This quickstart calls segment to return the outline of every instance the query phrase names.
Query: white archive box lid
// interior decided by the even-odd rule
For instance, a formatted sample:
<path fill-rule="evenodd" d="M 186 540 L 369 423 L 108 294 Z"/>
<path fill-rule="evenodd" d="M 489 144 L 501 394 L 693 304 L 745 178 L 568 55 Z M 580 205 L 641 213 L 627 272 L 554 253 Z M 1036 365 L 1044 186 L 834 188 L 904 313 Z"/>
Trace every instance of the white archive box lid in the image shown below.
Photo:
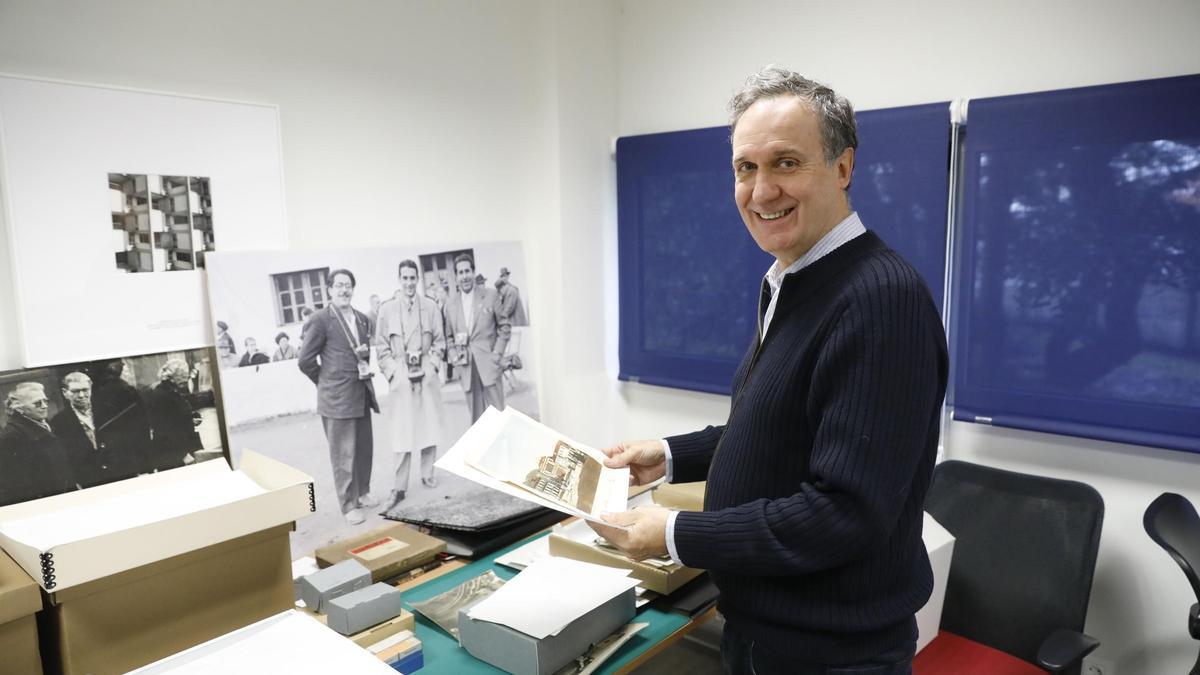
<path fill-rule="evenodd" d="M 53 592 L 303 518 L 315 510 L 313 479 L 305 473 L 265 456 L 248 451 L 244 453 L 238 470 L 234 471 L 223 461 L 210 461 L 0 508 L 0 546 L 46 590 Z"/>

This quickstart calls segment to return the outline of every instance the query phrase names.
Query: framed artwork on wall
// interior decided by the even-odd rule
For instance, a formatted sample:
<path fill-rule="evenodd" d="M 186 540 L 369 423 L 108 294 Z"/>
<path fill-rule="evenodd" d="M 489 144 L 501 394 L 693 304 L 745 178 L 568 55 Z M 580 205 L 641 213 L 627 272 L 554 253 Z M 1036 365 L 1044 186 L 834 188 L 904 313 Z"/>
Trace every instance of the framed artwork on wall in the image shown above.
<path fill-rule="evenodd" d="M 0 197 L 9 240 L 15 313 L 2 319 L 17 324 L 16 339 L 26 367 L 212 345 L 201 271 L 211 252 L 286 247 L 286 234 L 278 107 L 0 75 Z"/>

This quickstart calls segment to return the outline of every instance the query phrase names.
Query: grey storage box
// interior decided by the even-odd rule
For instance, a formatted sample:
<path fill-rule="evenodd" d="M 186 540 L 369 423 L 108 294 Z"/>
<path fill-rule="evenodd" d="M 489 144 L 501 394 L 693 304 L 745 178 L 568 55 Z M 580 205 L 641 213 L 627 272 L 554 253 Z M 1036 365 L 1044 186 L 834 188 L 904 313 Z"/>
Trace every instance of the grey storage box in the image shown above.
<path fill-rule="evenodd" d="M 568 624 L 559 634 L 537 639 L 504 625 L 470 618 L 467 613 L 474 604 L 460 609 L 458 626 L 460 643 L 471 655 L 496 667 L 511 673 L 551 675 L 588 650 L 592 645 L 608 636 L 630 621 L 635 616 L 635 590 L 628 589 Z"/>
<path fill-rule="evenodd" d="M 360 563 L 354 560 L 347 560 L 335 565 L 302 577 L 300 581 L 300 589 L 301 597 L 307 608 L 317 612 L 326 613 L 331 600 L 339 596 L 371 585 L 371 572 Z"/>
<path fill-rule="evenodd" d="M 344 635 L 356 633 L 398 616 L 403 610 L 400 590 L 385 583 L 377 583 L 367 587 L 332 599 L 328 604 L 326 613 L 329 627 Z"/>

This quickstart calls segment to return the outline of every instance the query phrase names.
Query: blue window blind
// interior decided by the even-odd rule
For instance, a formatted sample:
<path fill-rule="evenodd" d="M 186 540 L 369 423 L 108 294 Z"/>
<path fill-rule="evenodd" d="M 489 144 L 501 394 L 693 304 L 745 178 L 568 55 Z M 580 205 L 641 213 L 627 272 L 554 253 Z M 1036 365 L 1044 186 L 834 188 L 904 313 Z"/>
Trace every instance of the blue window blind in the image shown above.
<path fill-rule="evenodd" d="M 756 332 L 755 315 L 759 283 L 772 258 L 759 249 L 745 229 L 733 199 L 733 179 L 727 126 L 621 138 L 617 142 L 620 336 L 619 340 L 620 378 L 666 386 L 727 394 L 739 359 Z"/>
<path fill-rule="evenodd" d="M 964 191 L 955 304 L 955 418 L 1013 427 L 1200 452 L 1200 96 L 1200 77 L 1191 76 L 970 101 L 964 152 Z"/>
<path fill-rule="evenodd" d="M 619 138 L 617 147 L 620 334 L 620 378 L 673 387 L 728 394 L 735 369 L 755 333 L 758 285 L 773 259 L 759 249 L 745 229 L 734 203 L 728 127 L 713 128 Z M 948 102 L 863 112 L 857 114 L 860 142 L 851 190 L 852 205 L 864 222 L 917 268 L 925 278 L 939 307 L 942 299 L 950 127 Z"/>

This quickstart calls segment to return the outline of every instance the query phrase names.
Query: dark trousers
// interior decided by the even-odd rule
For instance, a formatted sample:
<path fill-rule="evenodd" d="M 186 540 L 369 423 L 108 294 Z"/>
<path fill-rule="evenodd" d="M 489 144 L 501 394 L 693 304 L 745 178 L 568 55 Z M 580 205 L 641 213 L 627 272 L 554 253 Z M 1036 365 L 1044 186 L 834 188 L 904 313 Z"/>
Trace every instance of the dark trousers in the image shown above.
<path fill-rule="evenodd" d="M 794 654 L 782 654 L 770 649 L 739 633 L 727 624 L 720 644 L 725 675 L 910 675 L 916 642 L 910 642 L 861 663 L 838 666 L 830 666 L 802 661 Z"/>
<path fill-rule="evenodd" d="M 329 446 L 334 482 L 342 514 L 358 507 L 358 499 L 369 492 L 373 457 L 373 438 L 371 417 L 369 412 L 358 418 L 340 419 L 321 417 Z"/>
<path fill-rule="evenodd" d="M 497 381 L 492 385 L 488 386 L 483 385 L 477 370 L 473 363 L 468 366 L 471 380 L 471 391 L 467 393 L 468 403 L 473 423 L 479 419 L 489 406 L 504 410 L 504 397 L 502 377 L 498 377 Z"/>

